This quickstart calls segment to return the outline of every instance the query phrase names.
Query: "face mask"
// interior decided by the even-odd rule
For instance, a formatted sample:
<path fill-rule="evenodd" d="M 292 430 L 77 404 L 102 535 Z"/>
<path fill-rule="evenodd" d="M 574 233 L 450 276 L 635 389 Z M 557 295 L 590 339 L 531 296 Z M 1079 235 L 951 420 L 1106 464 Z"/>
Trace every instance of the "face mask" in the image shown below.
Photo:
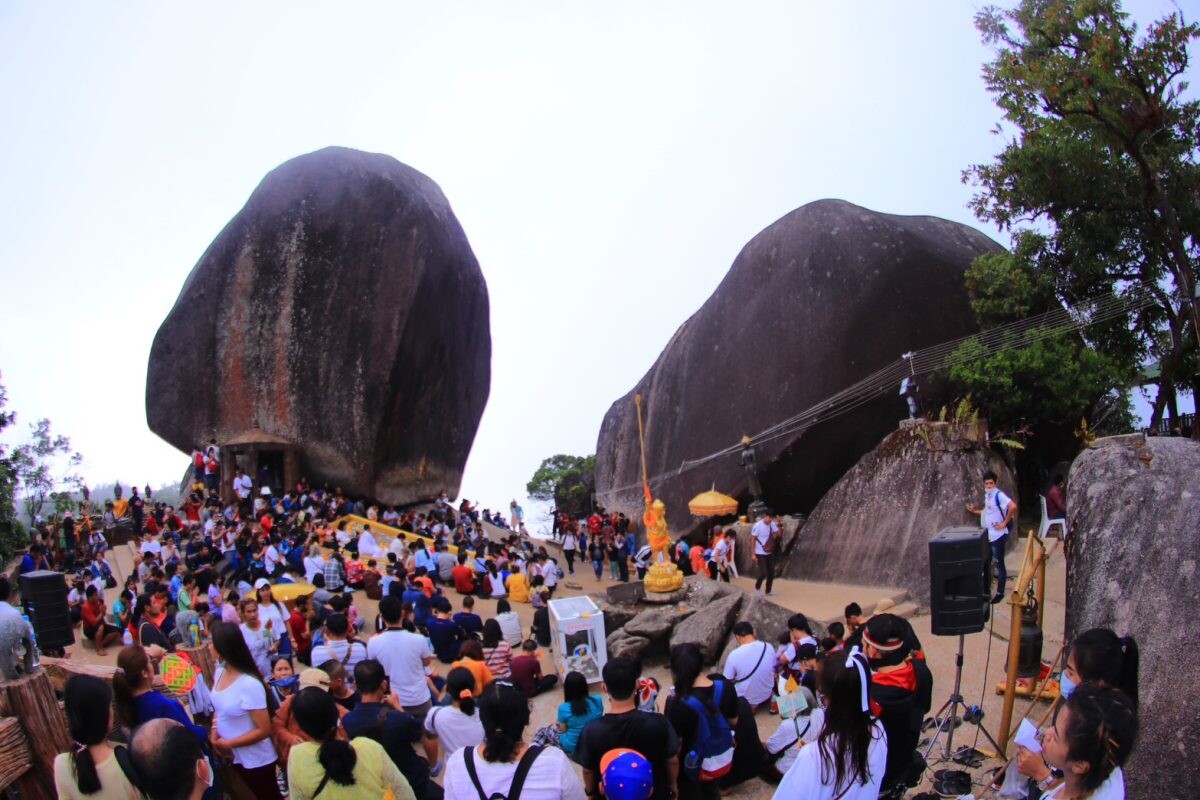
<path fill-rule="evenodd" d="M 989 500 L 996 495 L 997 489 L 995 488 L 991 488 L 989 489 L 985 489 L 985 495 Z"/>
<path fill-rule="evenodd" d="M 1063 699 L 1065 700 L 1070 697 L 1077 685 L 1074 681 L 1071 680 L 1067 674 L 1063 672 L 1060 677 L 1060 693 Z"/>

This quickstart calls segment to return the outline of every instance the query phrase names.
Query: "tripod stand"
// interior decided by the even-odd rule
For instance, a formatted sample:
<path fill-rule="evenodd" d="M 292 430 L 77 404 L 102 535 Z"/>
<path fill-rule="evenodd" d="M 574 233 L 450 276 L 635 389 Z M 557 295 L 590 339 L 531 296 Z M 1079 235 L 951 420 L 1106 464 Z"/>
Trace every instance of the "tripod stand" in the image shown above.
<path fill-rule="evenodd" d="M 961 692 L 961 683 L 964 655 L 965 634 L 960 633 L 956 658 L 956 674 L 953 692 L 947 700 L 934 716 L 938 723 L 937 728 L 923 755 L 927 761 L 940 736 L 946 733 L 943 748 L 943 760 L 948 761 L 952 759 L 952 742 L 956 723 L 958 719 L 958 707 L 965 704 Z M 999 753 L 1004 753 L 995 740 L 979 720 L 978 727 Z"/>

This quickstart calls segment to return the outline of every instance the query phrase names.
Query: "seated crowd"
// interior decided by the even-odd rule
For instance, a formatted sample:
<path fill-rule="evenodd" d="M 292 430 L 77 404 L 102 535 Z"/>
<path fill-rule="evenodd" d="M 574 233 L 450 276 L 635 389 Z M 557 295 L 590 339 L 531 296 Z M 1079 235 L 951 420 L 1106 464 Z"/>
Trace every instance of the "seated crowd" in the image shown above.
<path fill-rule="evenodd" d="M 781 642 L 762 641 L 748 619 L 732 626 L 736 643 L 719 670 L 705 672 L 700 650 L 686 643 L 670 649 L 671 690 L 660 700 L 658 683 L 632 658 L 609 657 L 597 696 L 579 672 L 566 673 L 553 723 L 530 731 L 531 699 L 558 687 L 558 675 L 543 674 L 540 650 L 552 646 L 547 605 L 564 574 L 555 558 L 518 533 L 493 542 L 468 504 L 456 512 L 443 497 L 427 515 L 370 507 L 301 484 L 285 497 L 222 504 L 205 484 L 177 512 L 155 504 L 140 522 L 140 561 L 111 610 L 104 605 L 104 546 L 80 554 L 76 535 L 72 565 L 87 565 L 73 582 L 71 607 L 97 652 L 121 642 L 113 684 L 82 675 L 67 682 L 65 704 L 75 748 L 57 758 L 54 777 L 61 797 L 219 798 L 223 793 L 261 798 L 490 798 L 712 798 L 753 777 L 779 784 L 776 799 L 850 800 L 901 796 L 921 779 L 926 766 L 917 749 L 934 689 L 919 640 L 908 621 L 887 613 L 865 618 L 855 605 L 818 640 L 804 614 L 793 614 Z M 1088 631 L 1072 642 L 1062 684 L 1064 699 L 1044 733 L 1042 753 L 1021 749 L 1013 766 L 1043 798 L 1124 797 L 1122 768 L 1136 739 L 1137 646 L 1106 631 Z M 597 576 L 628 581 L 629 564 L 642 571 L 627 519 L 597 515 L 557 525 L 568 574 L 577 558 L 591 561 Z M 216 665 L 212 686 L 190 697 L 194 719 L 177 700 L 152 690 L 157 662 L 179 648 L 209 645 Z M 677 564 L 722 580 L 736 574 L 734 534 L 716 530 L 707 545 L 676 550 Z M 29 569 L 63 567 L 63 555 L 43 540 L 28 548 Z M 288 605 L 275 598 L 273 587 L 305 580 L 316 589 Z M 354 591 L 380 601 L 373 625 L 359 614 Z M 128 735 L 128 753 L 107 743 L 114 724 Z M 760 738 L 758 714 L 778 714 L 776 730 Z M 525 630 L 513 603 L 531 603 L 534 623 Z M 475 613 L 483 598 L 495 601 L 494 616 Z M 13 585 L 0 576 L 0 597 L 11 599 Z M 412 532 L 385 537 L 383 524 Z M 335 522 L 352 513 L 368 523 Z"/>

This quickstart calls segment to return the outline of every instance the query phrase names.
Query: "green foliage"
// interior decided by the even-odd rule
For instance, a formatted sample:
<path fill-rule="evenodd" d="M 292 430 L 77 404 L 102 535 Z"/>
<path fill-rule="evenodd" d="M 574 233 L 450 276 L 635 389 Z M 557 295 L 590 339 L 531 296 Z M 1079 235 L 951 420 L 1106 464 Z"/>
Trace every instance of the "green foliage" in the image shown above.
<path fill-rule="evenodd" d="M 82 477 L 75 471 L 82 464 L 82 455 L 72 451 L 69 438 L 62 435 L 54 435 L 50 421 L 44 418 L 31 425 L 31 440 L 18 446 L 13 450 L 12 458 L 23 493 L 23 500 L 26 517 L 32 522 L 36 520 L 48 500 L 53 500 L 56 508 L 66 499 L 69 507 L 70 490 L 79 491 L 85 486 Z M 65 492 L 59 487 L 67 487 Z"/>
<path fill-rule="evenodd" d="M 1197 163 L 1200 104 L 1184 97 L 1189 44 L 1200 32 L 1176 13 L 1153 23 L 1141 34 L 1115 0 L 1021 0 L 1013 10 L 985 8 L 975 22 L 996 57 L 983 68 L 985 80 L 1013 135 L 993 162 L 970 167 L 962 177 L 980 189 L 971 202 L 977 216 L 1014 232 L 1014 253 L 979 258 L 967 278 L 976 311 L 984 327 L 1020 319 L 1061 304 L 1078 312 L 1097 302 L 1149 289 L 1156 303 L 1107 324 L 1087 327 L 1082 344 L 1068 335 L 1025 345 L 1022 352 L 1001 354 L 957 370 L 956 376 L 994 413 L 1056 419 L 1076 416 L 1111 388 L 1129 386 L 1143 361 L 1161 360 L 1160 387 L 1173 398 L 1178 384 L 1195 389 L 1196 309 L 1191 301 L 1200 246 L 1200 167 Z"/>
<path fill-rule="evenodd" d="M 575 495 L 587 491 L 586 477 L 595 471 L 595 454 L 584 457 L 562 454 L 558 454 L 543 460 L 526 486 L 527 493 L 533 499 L 544 502 L 554 502 L 556 489 L 561 485 Z M 576 500 L 580 498 L 572 497 L 567 499 Z"/>
<path fill-rule="evenodd" d="M 4 444 L 0 441 L 0 568 L 23 549 L 27 541 L 25 530 L 17 518 L 15 503 L 15 492 L 18 480 L 16 467 Z M 15 413 L 4 411 L 7 401 L 6 391 L 0 383 L 0 432 L 15 421 Z"/>

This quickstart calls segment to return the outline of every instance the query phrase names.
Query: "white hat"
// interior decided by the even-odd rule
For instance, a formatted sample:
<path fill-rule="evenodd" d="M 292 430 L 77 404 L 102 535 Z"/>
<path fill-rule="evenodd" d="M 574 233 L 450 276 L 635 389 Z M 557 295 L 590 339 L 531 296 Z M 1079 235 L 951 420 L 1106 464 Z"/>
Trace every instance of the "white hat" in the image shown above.
<path fill-rule="evenodd" d="M 269 581 L 265 578 L 260 578 L 255 581 L 254 586 L 255 590 L 270 586 Z"/>

